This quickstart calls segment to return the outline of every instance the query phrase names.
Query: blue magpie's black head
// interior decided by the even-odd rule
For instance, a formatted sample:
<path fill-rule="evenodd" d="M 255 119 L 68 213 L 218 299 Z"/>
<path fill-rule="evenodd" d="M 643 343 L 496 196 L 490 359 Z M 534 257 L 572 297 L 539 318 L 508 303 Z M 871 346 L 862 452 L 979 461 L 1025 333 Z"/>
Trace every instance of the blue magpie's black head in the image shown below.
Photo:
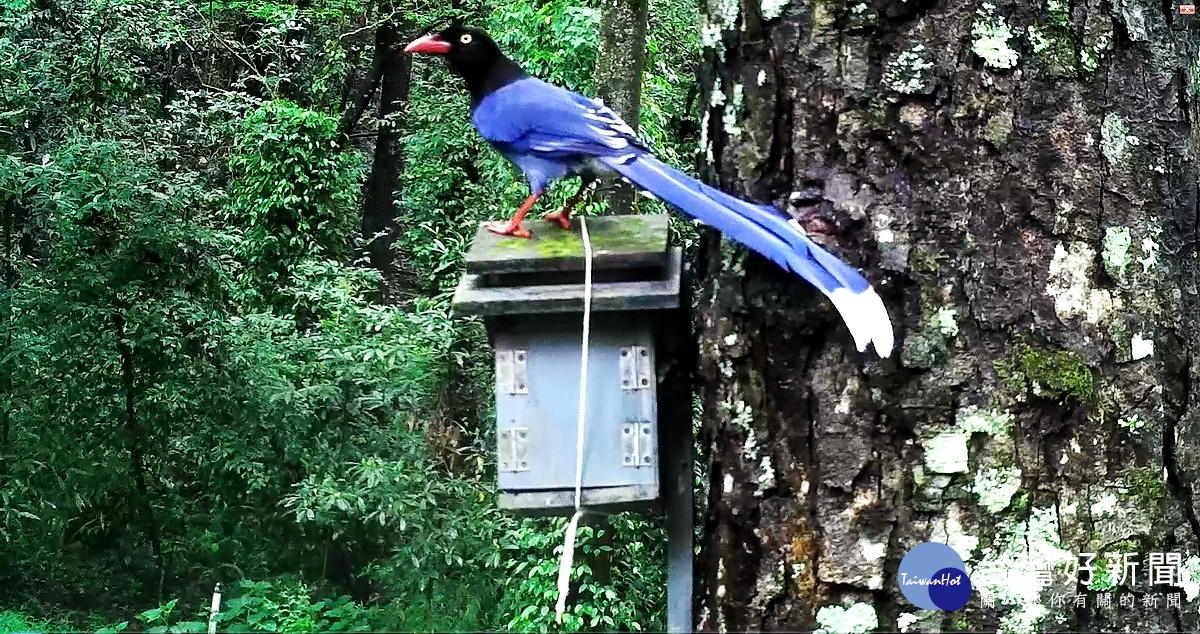
<path fill-rule="evenodd" d="M 443 30 L 417 38 L 405 47 L 404 53 L 438 55 L 443 56 L 454 73 L 464 78 L 473 97 L 477 101 L 499 87 L 524 75 L 523 71 L 507 58 L 493 39 L 485 32 L 479 29 L 461 25 L 455 22 Z"/>
<path fill-rule="evenodd" d="M 438 32 L 426 35 L 415 40 L 405 47 L 404 53 L 419 53 L 444 56 L 453 71 L 460 76 L 486 71 L 497 62 L 505 57 L 495 42 L 482 30 L 464 26 L 455 23 Z"/>

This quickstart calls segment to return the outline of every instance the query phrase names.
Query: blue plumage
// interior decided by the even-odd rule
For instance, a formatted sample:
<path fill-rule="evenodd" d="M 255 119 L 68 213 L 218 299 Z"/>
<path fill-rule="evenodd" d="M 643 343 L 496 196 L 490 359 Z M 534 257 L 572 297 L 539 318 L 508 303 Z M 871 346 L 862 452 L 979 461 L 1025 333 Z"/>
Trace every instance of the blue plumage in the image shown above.
<path fill-rule="evenodd" d="M 844 319 L 860 352 L 872 343 L 880 357 L 889 357 L 894 343 L 891 323 L 884 305 L 866 279 L 854 269 L 813 242 L 794 219 L 787 218 L 771 207 L 746 202 L 709 186 L 669 166 L 654 157 L 619 116 L 601 103 L 527 75 L 505 57 L 489 38 L 480 31 L 455 26 L 411 43 L 406 51 L 445 54 L 456 72 L 465 78 L 472 95 L 472 122 L 481 135 L 526 175 L 532 194 L 510 224 L 495 231 L 517 233 L 522 217 L 553 181 L 580 174 L 589 180 L 598 174 L 615 172 L 642 189 L 807 280 L 831 300 Z"/>

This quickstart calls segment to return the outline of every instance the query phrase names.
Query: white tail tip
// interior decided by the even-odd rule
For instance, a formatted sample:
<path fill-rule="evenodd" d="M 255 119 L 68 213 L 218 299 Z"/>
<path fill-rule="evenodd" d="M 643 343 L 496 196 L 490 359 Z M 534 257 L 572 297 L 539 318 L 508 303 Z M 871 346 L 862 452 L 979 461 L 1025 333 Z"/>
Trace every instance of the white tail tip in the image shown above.
<path fill-rule="evenodd" d="M 855 293 L 843 288 L 832 292 L 829 297 L 841 315 L 849 330 L 859 352 L 865 352 L 869 344 L 873 344 L 876 351 L 880 358 L 886 358 L 891 355 L 894 345 L 894 334 L 890 318 L 882 301 L 872 287 L 860 293 Z"/>

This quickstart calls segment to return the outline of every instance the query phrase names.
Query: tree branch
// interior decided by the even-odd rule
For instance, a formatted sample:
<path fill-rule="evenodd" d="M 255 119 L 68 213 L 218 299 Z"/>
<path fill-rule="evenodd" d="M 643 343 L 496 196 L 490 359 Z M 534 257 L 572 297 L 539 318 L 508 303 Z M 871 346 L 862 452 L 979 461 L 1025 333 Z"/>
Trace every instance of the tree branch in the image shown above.
<path fill-rule="evenodd" d="M 371 69 L 366 82 L 352 101 L 350 106 L 343 114 L 339 123 L 337 137 L 343 140 L 349 140 L 349 135 L 358 123 L 379 86 L 385 62 L 393 52 L 382 33 L 385 23 L 376 28 L 376 45 Z"/>
<path fill-rule="evenodd" d="M 363 26 L 354 30 L 338 36 L 338 40 L 344 40 L 347 38 L 352 37 L 371 29 L 377 29 L 382 25 L 389 22 L 401 13 L 398 11 L 394 11 L 383 19 Z"/>

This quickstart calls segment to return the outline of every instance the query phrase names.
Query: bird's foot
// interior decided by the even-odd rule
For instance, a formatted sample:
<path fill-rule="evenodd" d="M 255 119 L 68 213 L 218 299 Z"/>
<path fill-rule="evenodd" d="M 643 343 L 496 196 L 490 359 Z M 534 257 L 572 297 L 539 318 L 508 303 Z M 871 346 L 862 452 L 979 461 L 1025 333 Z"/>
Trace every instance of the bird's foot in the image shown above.
<path fill-rule="evenodd" d="M 519 223 L 515 223 L 503 221 L 497 221 L 488 224 L 487 229 L 491 232 L 500 235 L 510 236 L 530 239 L 532 235 L 530 231 L 520 228 Z"/>
<path fill-rule="evenodd" d="M 818 244 L 827 247 L 833 246 L 838 242 L 838 238 L 844 234 L 845 230 L 819 211 L 811 210 L 800 214 L 788 222 L 799 229 L 812 240 Z"/>
<path fill-rule="evenodd" d="M 831 237 L 838 236 L 843 234 L 843 230 L 824 218 L 818 217 L 802 219 L 798 221 L 804 229 L 806 233 Z"/>
<path fill-rule="evenodd" d="M 817 209 L 811 209 L 801 213 L 795 218 L 795 222 L 810 236 L 818 236 L 831 237 L 840 236 L 845 233 L 845 227 L 840 226 L 836 219 Z"/>
<path fill-rule="evenodd" d="M 562 210 L 546 215 L 544 219 L 551 222 L 555 222 L 565 230 L 570 230 L 570 222 L 569 211 Z"/>

